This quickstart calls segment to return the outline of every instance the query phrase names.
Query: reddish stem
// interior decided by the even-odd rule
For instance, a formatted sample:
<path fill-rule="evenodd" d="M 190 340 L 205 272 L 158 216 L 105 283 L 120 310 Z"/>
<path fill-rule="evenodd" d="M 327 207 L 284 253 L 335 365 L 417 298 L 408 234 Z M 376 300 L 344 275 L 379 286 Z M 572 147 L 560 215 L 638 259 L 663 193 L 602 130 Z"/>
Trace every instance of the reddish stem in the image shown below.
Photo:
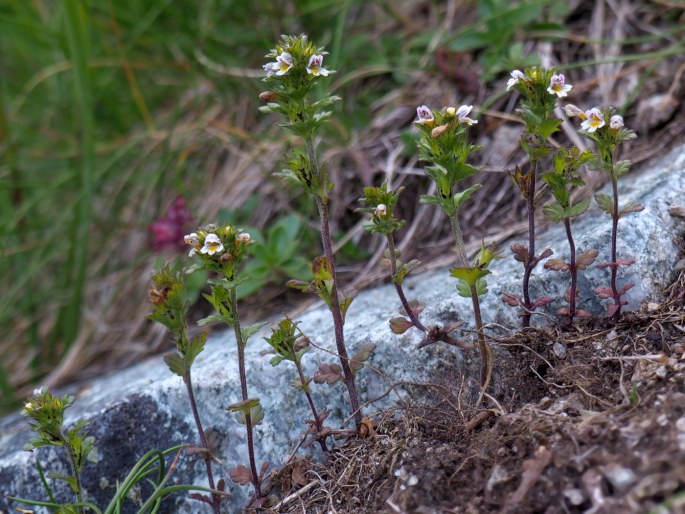
<path fill-rule="evenodd" d="M 531 159 L 531 165 L 529 173 L 529 180 L 527 192 L 528 230 L 528 258 L 525 264 L 523 282 L 523 294 L 524 312 L 522 318 L 522 328 L 530 328 L 531 313 L 533 308 L 530 296 L 529 285 L 530 277 L 534 268 L 536 263 L 535 256 L 535 202 L 536 180 L 537 159 Z"/>
<path fill-rule="evenodd" d="M 191 371 L 190 367 L 187 367 L 183 379 L 186 386 L 192 412 L 202 447 L 208 451 L 211 452 L 206 435 L 203 428 L 196 401 L 192 384 Z M 209 488 L 215 490 L 215 485 L 211 463 L 211 458 L 207 452 L 204 456 Z M 215 514 L 220 514 L 220 497 L 212 494 L 212 507 Z"/>
<path fill-rule="evenodd" d="M 330 263 L 332 269 L 333 283 L 331 295 L 331 303 L 330 310 L 333 318 L 336 347 L 339 357 L 349 395 L 356 428 L 358 433 L 362 423 L 362 414 L 359 405 L 359 401 L 354 378 L 354 374 L 351 368 L 344 338 L 342 313 L 340 308 L 337 285 L 337 278 L 332 247 L 332 241 L 330 233 L 329 215 L 327 199 L 317 195 L 317 206 L 319 211 L 321 224 L 322 243 L 325 256 Z"/>
<path fill-rule="evenodd" d="M 230 294 L 231 309 L 234 314 L 234 331 L 236 339 L 238 354 L 239 371 L 241 386 L 242 401 L 249 399 L 245 366 L 245 344 L 242 337 L 240 322 L 238 315 L 236 293 L 235 289 L 231 289 Z M 253 427 L 250 412 L 245 413 L 245 420 L 247 436 L 247 442 L 250 465 L 252 474 L 256 497 L 258 499 L 262 497 L 260 479 L 257 470 L 254 448 L 253 431 Z"/>
<path fill-rule="evenodd" d="M 394 241 L 392 234 L 387 234 L 386 236 L 387 240 L 392 280 L 393 278 L 393 284 L 403 307 L 413 325 L 422 332 L 426 333 L 428 329 L 423 325 L 415 314 L 404 293 L 402 286 L 394 281 L 395 276 L 397 272 L 397 266 Z"/>
<path fill-rule="evenodd" d="M 569 299 L 569 322 L 572 322 L 575 316 L 576 310 L 577 271 L 576 262 L 576 251 L 574 241 L 572 235 L 570 218 L 564 218 L 564 224 L 565 228 L 570 250 L 570 260 L 569 267 L 571 275 L 571 285 Z"/>
<path fill-rule="evenodd" d="M 612 187 L 613 197 L 612 227 L 611 240 L 611 286 L 614 302 L 617 307 L 613 317 L 616 322 L 619 319 L 621 307 L 621 301 L 617 286 L 617 234 L 619 217 L 618 210 L 619 208 L 618 197 L 617 178 L 614 171 L 612 161 L 610 174 Z"/>
<path fill-rule="evenodd" d="M 313 415 L 318 434 L 322 434 L 321 433 L 323 429 L 323 424 L 321 420 L 309 391 L 303 389 Z M 305 385 L 305 378 L 304 374 L 302 370 L 301 364 L 297 358 L 296 358 L 294 362 L 300 379 L 300 382 L 304 388 Z M 326 444 L 325 439 L 317 439 L 321 447 L 322 451 L 329 452 Z"/>

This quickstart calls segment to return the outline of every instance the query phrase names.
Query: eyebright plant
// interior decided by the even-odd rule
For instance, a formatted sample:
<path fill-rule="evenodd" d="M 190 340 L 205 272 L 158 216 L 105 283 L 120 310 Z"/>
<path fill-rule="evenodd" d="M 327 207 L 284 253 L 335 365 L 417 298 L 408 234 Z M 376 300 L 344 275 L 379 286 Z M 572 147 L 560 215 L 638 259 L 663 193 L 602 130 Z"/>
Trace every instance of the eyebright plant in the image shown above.
<path fill-rule="evenodd" d="M 268 76 L 264 79 L 271 89 L 260 94 L 260 98 L 268 103 L 259 109 L 266 113 L 279 113 L 287 119 L 281 126 L 301 138 L 301 145 L 291 150 L 286 159 L 287 168 L 279 174 L 286 180 L 301 187 L 315 199 L 319 214 L 323 249 L 324 255 L 316 259 L 312 266 L 314 278 L 308 287 L 299 280 L 288 283 L 299 289 L 317 293 L 326 302 L 333 318 L 336 348 L 350 400 L 350 404 L 357 432 L 362 424 L 362 416 L 352 368 L 345 343 L 343 330 L 345 313 L 354 297 L 354 293 L 340 294 L 335 266 L 329 220 L 329 194 L 333 186 L 330 181 L 326 165 L 320 162 L 317 150 L 316 137 L 322 125 L 331 114 L 327 109 L 341 98 L 327 94 L 317 101 L 314 97 L 314 89 L 321 80 L 335 72 L 326 68 L 324 60 L 328 52 L 314 46 L 304 34 L 299 36 L 284 36 L 266 57 L 274 60 L 263 66 Z"/>
<path fill-rule="evenodd" d="M 61 506 L 64 512 L 83 513 L 85 508 L 91 505 L 84 501 L 81 477 L 83 467 L 88 456 L 94 447 L 94 438 L 86 436 L 85 430 L 89 422 L 84 419 L 79 420 L 69 429 L 64 429 L 64 412 L 74 403 L 74 397 L 69 395 L 59 397 L 52 395 L 45 386 L 35 390 L 32 397 L 28 400 L 21 414 L 29 419 L 29 425 L 37 436 L 24 446 L 25 450 L 30 451 L 43 446 L 63 447 L 69 468 L 69 475 L 49 473 L 47 477 L 67 482 L 76 497 L 76 503 Z"/>
<path fill-rule="evenodd" d="M 591 167 L 605 171 L 609 176 L 612 188 L 612 196 L 602 193 L 595 193 L 595 199 L 601 209 L 608 213 L 612 219 L 611 246 L 611 258 L 610 262 L 598 264 L 598 268 L 611 268 L 611 283 L 610 288 L 602 287 L 595 289 L 595 293 L 602 299 L 613 299 L 613 303 L 607 307 L 607 315 L 617 320 L 620 315 L 621 307 L 628 303 L 622 297 L 635 283 L 628 283 L 619 288 L 617 284 L 617 274 L 619 266 L 627 266 L 636 262 L 631 258 L 617 258 L 618 221 L 624 216 L 631 213 L 642 211 L 644 207 L 640 204 L 631 202 L 619 208 L 618 187 L 618 179 L 630 169 L 631 162 L 627 160 L 617 160 L 618 150 L 621 144 L 637 137 L 634 131 L 624 128 L 624 119 L 611 108 L 602 109 L 595 107 L 584 111 L 574 105 L 570 104 L 565 106 L 565 112 L 570 117 L 577 117 L 582 120 L 580 133 L 595 143 L 599 157 L 589 163 Z"/>
<path fill-rule="evenodd" d="M 447 216 L 451 225 L 456 244 L 457 258 L 457 266 L 450 269 L 450 274 L 458 280 L 457 289 L 459 296 L 471 297 L 481 359 L 481 374 L 482 396 L 488 388 L 492 375 L 493 361 L 491 349 L 485 339 L 480 310 L 479 296 L 488 293 L 485 278 L 489 273 L 488 266 L 497 255 L 492 247 L 483 245 L 473 264 L 469 263 L 459 222 L 459 209 L 480 187 L 480 183 L 461 191 L 457 190 L 457 183 L 479 171 L 467 162 L 469 155 L 479 148 L 468 142 L 468 128 L 478 122 L 468 117 L 473 107 L 464 105 L 458 108 L 447 107 L 435 112 L 425 105 L 417 108 L 417 118 L 414 123 L 419 130 L 420 136 L 418 144 L 420 158 L 430 163 L 424 170 L 436 186 L 436 195 L 421 195 L 420 202 L 439 206 Z"/>
<path fill-rule="evenodd" d="M 532 300 L 530 295 L 529 282 L 533 271 L 540 261 L 552 255 L 552 250 L 546 249 L 538 256 L 535 252 L 535 214 L 537 206 L 537 175 L 540 161 L 548 156 L 552 150 L 547 141 L 550 136 L 558 131 L 562 120 L 552 116 L 556 107 L 557 99 L 566 97 L 572 88 L 572 84 L 567 84 L 565 76 L 552 69 L 536 66 L 523 70 L 513 70 L 505 90 L 518 92 L 521 96 L 521 107 L 517 110 L 526 128 L 521 137 L 521 145 L 528 155 L 530 161 L 529 170 L 525 173 L 517 166 L 511 175 L 522 196 L 527 201 L 528 227 L 528 247 L 517 242 L 510 247 L 515 259 L 523 263 L 524 271 L 522 287 L 522 298 L 517 295 L 506 293 L 503 298 L 508 305 L 522 307 L 522 328 L 529 328 L 532 311 L 551 302 L 547 296 Z"/>
<path fill-rule="evenodd" d="M 589 208 L 590 200 L 584 200 L 574 203 L 572 199 L 573 190 L 584 185 L 579 173 L 579 168 L 595 156 L 589 151 L 581 152 L 576 146 L 569 149 L 561 147 L 555 153 L 552 160 L 553 171 L 543 174 L 542 179 L 549 187 L 555 199 L 543 207 L 544 214 L 553 221 L 564 225 L 569 247 L 570 257 L 568 262 L 557 258 L 548 259 L 545 263 L 545 269 L 563 272 L 570 271 L 571 285 L 566 295 L 569 305 L 558 310 L 556 314 L 567 316 L 570 324 L 576 316 L 590 317 L 590 313 L 576 308 L 577 290 L 577 274 L 579 270 L 584 270 L 593 263 L 598 254 L 598 249 L 589 249 L 576 256 L 576 248 L 572 233 L 571 220 L 585 212 Z"/>
<path fill-rule="evenodd" d="M 164 356 L 164 360 L 171 372 L 181 377 L 186 387 L 189 400 L 200 442 L 200 446 L 186 448 L 186 455 L 200 455 L 205 463 L 209 489 L 224 491 L 224 481 L 215 482 L 212 466 L 212 460 L 219 462 L 213 453 L 207 434 L 203 428 L 192 384 L 191 369 L 196 357 L 203 351 L 206 340 L 206 333 L 201 333 L 193 338 L 189 338 L 186 321 L 188 306 L 185 284 L 181 273 L 175 272 L 167 265 L 153 275 L 153 286 L 149 292 L 149 299 L 154 308 L 154 312 L 148 315 L 148 319 L 159 322 L 169 330 L 176 345 L 176 351 Z M 220 514 L 221 496 L 216 494 L 208 496 L 194 492 L 191 496 L 210 505 L 215 514 Z M 194 241 L 198 236 L 190 236 Z"/>
<path fill-rule="evenodd" d="M 312 378 L 304 374 L 302 366 L 302 357 L 311 349 L 308 338 L 298 328 L 298 322 L 294 322 L 287 317 L 279 322 L 278 326 L 272 329 L 272 336 L 263 338 L 275 349 L 276 354 L 270 361 L 273 366 L 278 366 L 283 360 L 292 362 L 297 370 L 298 377 L 293 381 L 293 385 L 304 393 L 309 404 L 314 419 L 306 421 L 309 426 L 308 433 L 312 435 L 311 440 L 305 444 L 305 448 L 317 440 L 322 450 L 327 452 L 326 438 L 330 433 L 330 429 L 326 429 L 323 424 L 330 414 L 330 409 L 325 409 L 321 412 L 317 411 L 311 392 L 310 386 Z"/>
<path fill-rule="evenodd" d="M 255 457 L 253 433 L 255 425 L 260 424 L 264 417 L 259 398 L 251 398 L 248 393 L 248 387 L 245 366 L 245 348 L 250 337 L 264 325 L 260 324 L 241 327 L 237 303 L 237 288 L 241 281 L 239 273 L 240 265 L 246 254 L 247 248 L 252 242 L 249 234 L 230 225 L 208 225 L 184 237 L 187 245 L 191 247 L 189 254 L 195 257 L 195 263 L 187 269 L 188 274 L 198 270 L 210 271 L 215 277 L 208 280 L 211 292 L 202 296 L 214 307 L 215 313 L 197 323 L 203 326 L 211 322 L 223 322 L 234 330 L 237 348 L 242 400 L 226 408 L 235 413 L 238 422 L 245 425 L 246 429 L 249 458 L 249 468 L 240 464 L 229 472 L 233 481 L 242 485 L 250 483 L 254 486 L 255 496 L 252 506 L 259 506 L 265 499 L 262 494 L 261 482 L 270 463 L 264 461 L 258 473 Z"/>
<path fill-rule="evenodd" d="M 387 246 L 381 266 L 389 270 L 390 277 L 402 306 L 401 317 L 396 317 L 390 320 L 390 326 L 392 331 L 397 334 L 401 334 L 414 327 L 424 333 L 424 337 L 419 344 L 419 348 L 441 341 L 447 344 L 465 349 L 472 349 L 473 345 L 454 338 L 448 334 L 463 324 L 462 322 L 452 323 L 443 327 L 437 326 L 427 327 L 420 321 L 419 317 L 425 306 L 419 301 L 408 301 L 402 286 L 406 277 L 420 265 L 419 260 L 412 260 L 406 263 L 400 260 L 401 252 L 395 248 L 394 233 L 405 225 L 405 221 L 395 217 L 395 207 L 404 188 L 393 191 L 388 190 L 387 184 L 382 184 L 381 187 L 370 187 L 364 188 L 364 195 L 359 201 L 370 207 L 359 208 L 358 211 L 370 214 L 371 218 L 362 225 L 368 232 L 381 234 L 386 238 Z"/>

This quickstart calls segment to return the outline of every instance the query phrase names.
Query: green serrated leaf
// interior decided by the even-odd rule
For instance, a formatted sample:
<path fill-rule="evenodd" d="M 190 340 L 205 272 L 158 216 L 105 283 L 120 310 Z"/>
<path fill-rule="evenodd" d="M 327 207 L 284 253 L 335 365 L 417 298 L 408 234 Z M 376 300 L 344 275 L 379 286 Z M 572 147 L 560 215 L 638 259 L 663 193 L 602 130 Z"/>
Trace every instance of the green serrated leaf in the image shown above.
<path fill-rule="evenodd" d="M 458 211 L 461 206 L 463 202 L 467 201 L 475 192 L 479 190 L 482 186 L 481 184 L 477 184 L 463 191 L 454 194 L 452 200 L 456 210 Z"/>
<path fill-rule="evenodd" d="M 177 352 L 173 352 L 167 354 L 163 356 L 163 359 L 166 364 L 171 372 L 183 378 L 184 378 L 186 369 L 186 364 L 185 360 L 181 354 Z"/>
<path fill-rule="evenodd" d="M 614 202 L 612 197 L 606 194 L 602 193 L 595 193 L 594 197 L 596 201 L 600 208 L 611 215 L 615 214 L 614 213 Z"/>
<path fill-rule="evenodd" d="M 76 477 L 72 477 L 52 472 L 47 473 L 47 477 L 56 480 L 60 480 L 66 482 L 71 488 L 74 493 L 79 493 L 78 484 Z"/>
<path fill-rule="evenodd" d="M 451 276 L 464 281 L 469 285 L 477 285 L 478 280 L 488 275 L 490 272 L 489 270 L 476 267 L 462 268 L 458 267 L 450 268 L 450 274 Z M 470 298 L 470 292 L 469 295 Z"/>
<path fill-rule="evenodd" d="M 275 367 L 276 366 L 282 362 L 284 359 L 285 361 L 285 357 L 281 355 L 274 355 L 270 360 L 270 364 Z"/>
<path fill-rule="evenodd" d="M 244 345 L 246 345 L 250 337 L 260 330 L 263 327 L 268 323 L 262 322 L 260 323 L 254 324 L 241 328 L 241 334 L 242 340 Z"/>
<path fill-rule="evenodd" d="M 222 315 L 218 314 L 213 314 L 208 316 L 197 321 L 197 325 L 201 326 L 205 326 L 212 323 L 223 322 L 230 326 L 233 326 L 233 319 L 227 316 Z"/>
<path fill-rule="evenodd" d="M 548 218 L 554 222 L 561 222 L 565 217 L 566 212 L 564 208 L 558 203 L 554 202 L 543 206 L 543 212 Z"/>
<path fill-rule="evenodd" d="M 565 209 L 565 218 L 571 218 L 576 217 L 584 213 L 589 207 L 590 203 L 590 199 L 586 199 L 581 201 L 576 204 L 569 207 Z"/>

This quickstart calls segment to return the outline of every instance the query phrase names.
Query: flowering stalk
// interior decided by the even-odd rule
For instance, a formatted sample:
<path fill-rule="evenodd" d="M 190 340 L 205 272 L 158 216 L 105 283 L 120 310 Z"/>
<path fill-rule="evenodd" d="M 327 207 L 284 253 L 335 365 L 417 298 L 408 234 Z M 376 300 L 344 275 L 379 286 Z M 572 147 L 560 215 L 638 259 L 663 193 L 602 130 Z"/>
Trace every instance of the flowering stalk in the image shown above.
<path fill-rule="evenodd" d="M 608 306 L 607 315 L 617 321 L 620 315 L 621 307 L 628 302 L 620 298 L 633 287 L 635 283 L 629 283 L 620 288 L 617 284 L 617 274 L 619 266 L 626 266 L 634 263 L 634 259 L 626 258 L 619 259 L 617 253 L 618 221 L 627 214 L 641 211 L 644 207 L 640 204 L 631 202 L 619 208 L 618 187 L 618 179 L 630 169 L 631 161 L 617 161 L 618 147 L 624 142 L 636 138 L 635 132 L 625 128 L 623 118 L 619 115 L 614 114 L 614 110 L 610 108 L 602 109 L 595 107 L 585 111 L 573 105 L 567 105 L 565 109 L 568 116 L 582 119 L 580 133 L 595 143 L 599 158 L 590 162 L 594 168 L 603 170 L 608 173 L 611 184 L 612 192 L 611 196 L 601 193 L 595 193 L 595 199 L 601 209 L 608 213 L 612 219 L 611 244 L 611 258 L 610 262 L 598 264 L 597 268 L 611 268 L 611 281 L 610 288 L 602 287 L 595 288 L 595 293 L 602 299 L 613 298 L 613 304 Z"/>
<path fill-rule="evenodd" d="M 22 415 L 30 419 L 29 424 L 37 436 L 24 446 L 24 450 L 31 451 L 42 446 L 64 447 L 70 474 L 66 475 L 53 474 L 52 477 L 67 482 L 77 498 L 77 505 L 76 510 L 65 509 L 65 511 L 83 513 L 84 500 L 81 479 L 82 468 L 88 456 L 94 447 L 94 437 L 85 437 L 85 429 L 89 422 L 85 420 L 78 420 L 70 430 L 64 430 L 64 413 L 73 403 L 74 397 L 69 395 L 58 397 L 51 394 L 46 387 L 34 390 L 33 395 L 25 405 Z"/>
<path fill-rule="evenodd" d="M 182 274 L 173 272 L 167 265 L 153 275 L 154 286 L 150 289 L 149 294 L 150 301 L 154 308 L 154 312 L 148 315 L 148 319 L 161 323 L 171 332 L 176 344 L 176 351 L 164 356 L 164 360 L 172 373 L 176 374 L 182 378 L 185 384 L 193 416 L 200 441 L 200 447 L 190 450 L 201 455 L 205 463 L 209 489 L 216 489 L 211 461 L 216 459 L 212 452 L 202 425 L 192 383 L 191 368 L 196 357 L 203 351 L 206 338 L 204 333 L 192 339 L 188 339 L 186 319 L 188 306 L 187 306 L 185 285 L 183 281 Z M 215 494 L 210 497 L 197 494 L 192 497 L 210 504 L 215 514 L 220 514 L 221 497 Z"/>
<path fill-rule="evenodd" d="M 261 480 L 269 463 L 264 463 L 258 473 L 254 449 L 254 426 L 262 421 L 263 413 L 259 399 L 249 397 L 245 363 L 245 348 L 249 339 L 263 324 L 241 327 L 237 302 L 237 287 L 240 282 L 238 270 L 247 248 L 252 242 L 249 234 L 229 225 L 209 225 L 185 237 L 186 243 L 191 246 L 190 255 L 200 257 L 188 271 L 205 270 L 221 277 L 209 280 L 212 292 L 203 295 L 214 308 L 216 313 L 197 322 L 201 325 L 218 321 L 224 322 L 234 330 L 236 341 L 241 389 L 241 401 L 226 408 L 235 413 L 238 422 L 245 425 L 249 460 L 249 468 L 239 464 L 229 472 L 233 481 L 242 485 L 252 484 L 255 491 L 255 506 L 263 502 Z"/>
<path fill-rule="evenodd" d="M 425 306 L 421 303 L 408 301 L 402 286 L 405 279 L 420 263 L 416 259 L 405 263 L 400 260 L 401 255 L 400 251 L 395 249 L 393 233 L 405 225 L 405 221 L 395 217 L 394 212 L 399 196 L 404 188 L 394 191 L 388 191 L 386 183 L 379 187 L 370 187 L 364 188 L 364 197 L 359 200 L 372 207 L 356 209 L 371 214 L 371 218 L 362 225 L 369 232 L 383 234 L 387 242 L 387 249 L 381 265 L 390 270 L 390 277 L 403 309 L 402 313 L 408 317 L 397 317 L 390 320 L 390 326 L 392 331 L 397 334 L 402 334 L 413 326 L 425 334 L 418 346 L 419 348 L 442 341 L 450 345 L 465 349 L 473 349 L 472 345 L 452 337 L 448 334 L 462 324 L 454 323 L 443 327 L 437 326 L 427 327 L 420 321 L 419 316 Z"/>
<path fill-rule="evenodd" d="M 468 127 L 478 122 L 468 117 L 473 107 L 464 105 L 457 109 L 448 107 L 436 112 L 425 106 L 418 107 L 415 123 L 420 132 L 419 149 L 421 159 L 432 163 L 425 167 L 425 172 L 436 184 L 436 195 L 422 195 L 421 202 L 439 206 L 445 213 L 450 221 L 456 244 L 458 265 L 450 270 L 450 274 L 458 280 L 457 290 L 461 296 L 471 298 L 472 302 L 481 359 L 481 399 L 490 384 L 493 364 L 491 350 L 485 339 L 480 313 L 479 296 L 487 293 L 487 287 L 484 277 L 491 272 L 486 268 L 496 256 L 496 252 L 491 247 L 483 245 L 473 264 L 469 263 L 458 218 L 459 210 L 463 202 L 469 199 L 479 188 L 478 184 L 462 191 L 455 192 L 457 183 L 477 172 L 476 168 L 467 163 L 468 156 L 478 148 L 469 143 L 467 133 Z"/>
<path fill-rule="evenodd" d="M 315 292 L 325 301 L 329 308 L 333 319 L 336 347 L 349 397 L 357 432 L 363 422 L 352 368 L 345 343 L 343 330 L 345 313 L 354 296 L 347 294 L 340 294 L 335 266 L 329 218 L 329 192 L 332 188 L 326 167 L 318 162 L 315 137 L 321 126 L 330 115 L 325 109 L 341 98 L 329 94 L 317 101 L 312 100 L 313 90 L 320 79 L 335 72 L 322 67 L 326 52 L 314 46 L 305 35 L 295 36 L 285 36 L 267 56 L 276 59 L 264 66 L 267 75 L 265 81 L 274 88 L 270 91 L 265 91 L 259 97 L 268 103 L 261 108 L 262 112 L 278 112 L 289 120 L 282 126 L 302 139 L 304 149 L 296 148 L 288 155 L 288 168 L 279 174 L 284 178 L 300 186 L 315 199 L 320 221 L 322 244 L 324 255 L 315 263 L 327 277 L 325 290 L 317 291 L 314 285 L 306 286 L 297 281 L 291 281 L 291 285 L 300 289 Z"/>
<path fill-rule="evenodd" d="M 521 107 L 518 111 L 526 127 L 521 139 L 522 148 L 528 153 L 530 161 L 529 172 L 523 173 L 517 166 L 512 176 L 527 204 L 528 226 L 528 247 L 517 243 L 510 247 L 516 259 L 524 264 L 524 271 L 522 290 L 523 298 L 507 293 L 503 298 L 508 305 L 522 307 L 522 328 L 529 328 L 532 311 L 550 302 L 547 296 L 532 300 L 529 285 L 532 272 L 540 261 L 552 255 L 552 251 L 547 249 L 537 256 L 535 246 L 536 230 L 535 223 L 537 176 L 539 161 L 547 156 L 551 150 L 547 142 L 548 138 L 557 131 L 562 120 L 551 118 L 556 105 L 556 99 L 566 97 L 573 87 L 566 83 L 565 76 L 552 70 L 541 67 L 531 67 L 523 71 L 514 70 L 507 84 L 507 91 L 515 90 L 522 95 Z"/>

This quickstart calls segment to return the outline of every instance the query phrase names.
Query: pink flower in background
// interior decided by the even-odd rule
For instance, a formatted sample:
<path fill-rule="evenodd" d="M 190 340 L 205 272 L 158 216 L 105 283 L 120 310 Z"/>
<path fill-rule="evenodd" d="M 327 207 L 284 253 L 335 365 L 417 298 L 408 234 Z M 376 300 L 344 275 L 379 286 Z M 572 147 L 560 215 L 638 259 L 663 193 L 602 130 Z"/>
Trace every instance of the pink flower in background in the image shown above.
<path fill-rule="evenodd" d="M 151 244 L 153 251 L 159 252 L 167 248 L 171 248 L 180 252 L 185 249 L 184 235 L 188 233 L 188 230 L 194 226 L 194 219 L 187 207 L 187 203 L 184 197 L 178 196 L 169 207 L 163 216 L 159 218 L 148 227 L 151 239 Z"/>

